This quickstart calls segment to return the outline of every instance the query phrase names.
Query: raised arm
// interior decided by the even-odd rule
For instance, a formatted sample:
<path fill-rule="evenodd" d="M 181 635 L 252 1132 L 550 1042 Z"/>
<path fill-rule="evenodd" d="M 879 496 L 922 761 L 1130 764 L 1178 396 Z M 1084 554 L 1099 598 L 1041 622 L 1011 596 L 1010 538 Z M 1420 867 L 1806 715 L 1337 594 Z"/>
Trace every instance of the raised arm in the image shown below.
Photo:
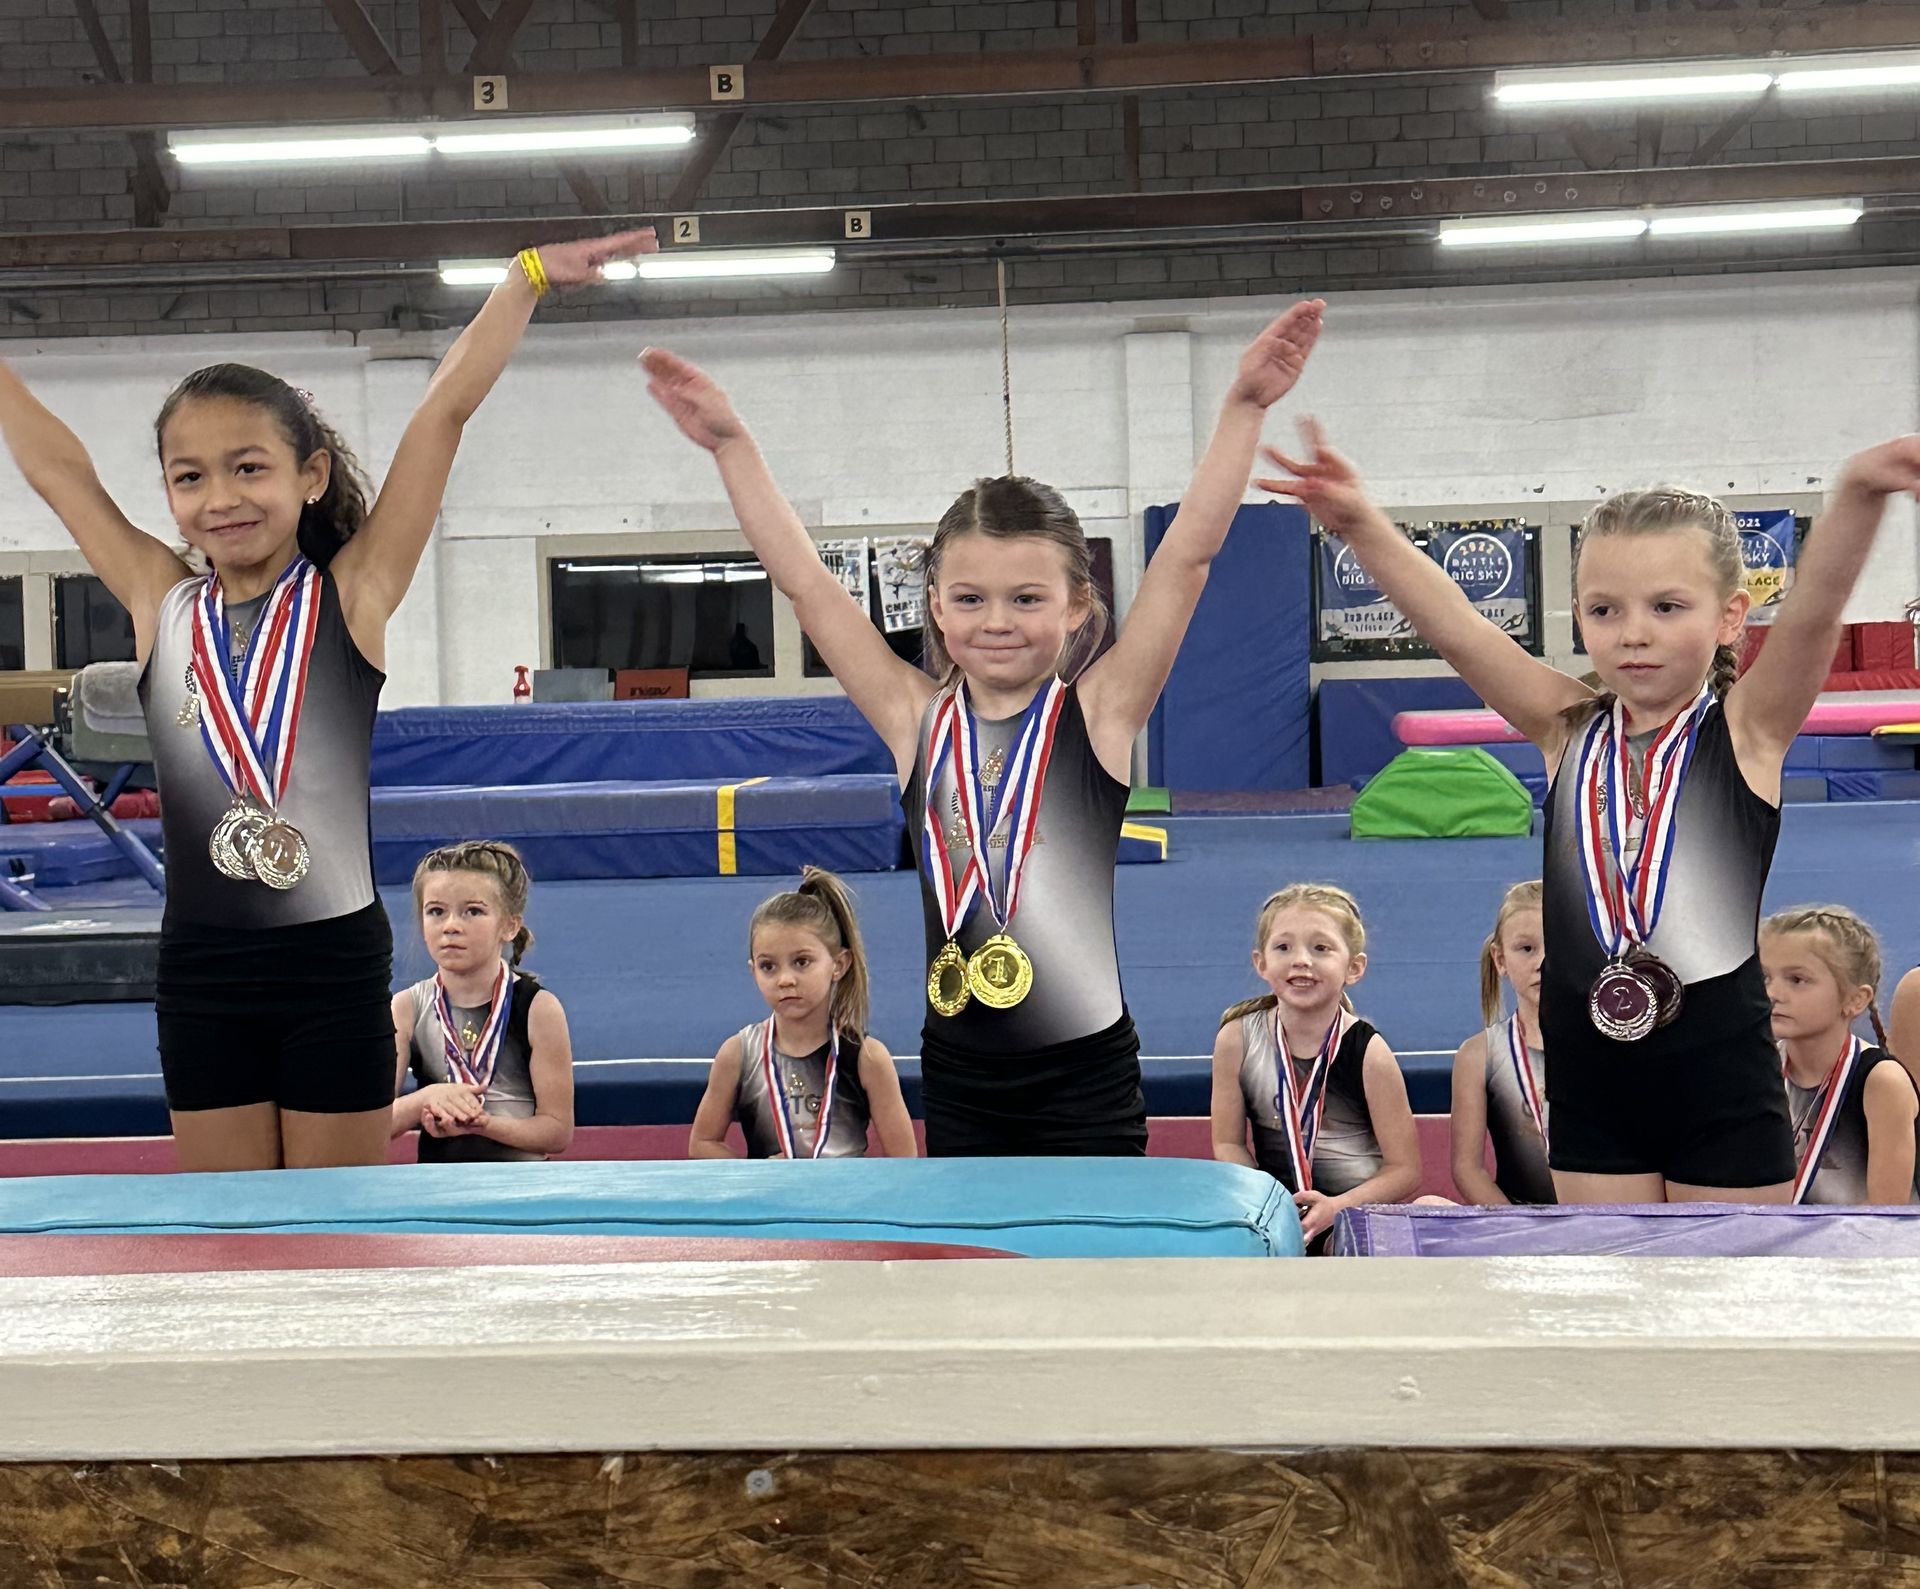
<path fill-rule="evenodd" d="M 1890 495 L 1920 493 L 1920 436 L 1905 436 L 1883 444 L 1850 459 L 1831 498 L 1806 538 L 1794 583 L 1782 604 L 1764 648 L 1726 697 L 1727 723 L 1748 782 L 1777 772 L 1792 741 L 1800 731 L 1826 677 L 1839 638 L 1843 610 L 1863 568 Z"/>
<path fill-rule="evenodd" d="M 1309 418 L 1301 423 L 1308 457 L 1297 461 L 1269 447 L 1266 455 L 1290 477 L 1256 481 L 1260 488 L 1298 499 L 1321 524 L 1348 544 L 1367 572 L 1419 632 L 1492 709 L 1552 758 L 1565 741 L 1560 713 L 1592 696 L 1585 685 L 1534 657 L 1477 611 L 1445 572 L 1393 525 L 1369 498 L 1355 465 L 1328 446 L 1320 426 Z"/>
<path fill-rule="evenodd" d="M 923 671 L 897 656 L 873 623 L 821 560 L 811 537 L 774 480 L 752 436 L 718 383 L 692 363 L 660 348 L 648 348 L 639 359 L 649 378 L 649 392 L 688 438 L 713 455 L 737 519 L 751 549 L 795 611 L 797 619 L 850 699 L 891 749 L 904 779 L 914 759 L 921 715 L 936 686 Z"/>
<path fill-rule="evenodd" d="M 1268 325 L 1243 353 L 1211 438 L 1172 523 L 1144 573 L 1115 645 L 1087 671 L 1079 689 L 1091 736 L 1103 761 L 1124 763 L 1135 736 L 1144 728 L 1162 691 L 1209 574 L 1242 501 L 1267 410 L 1296 385 L 1321 331 L 1324 301 L 1316 299 L 1295 304 Z"/>
<path fill-rule="evenodd" d="M 159 605 L 166 591 L 192 573 L 162 542 L 131 524 L 108 494 L 79 438 L 34 396 L 12 368 L 0 360 L 0 436 L 29 485 L 57 515 L 96 575 L 133 617 L 138 655 L 143 661 L 151 647 Z"/>
<path fill-rule="evenodd" d="M 449 474 L 466 425 L 491 391 L 522 338 L 539 297 L 517 259 L 437 367 L 422 402 L 407 425 L 367 521 L 333 560 L 332 569 L 354 639 L 371 655 L 377 650 L 385 625 L 404 597 L 438 516 Z M 652 229 L 540 247 L 541 268 L 554 289 L 600 280 L 602 266 L 658 248 Z"/>

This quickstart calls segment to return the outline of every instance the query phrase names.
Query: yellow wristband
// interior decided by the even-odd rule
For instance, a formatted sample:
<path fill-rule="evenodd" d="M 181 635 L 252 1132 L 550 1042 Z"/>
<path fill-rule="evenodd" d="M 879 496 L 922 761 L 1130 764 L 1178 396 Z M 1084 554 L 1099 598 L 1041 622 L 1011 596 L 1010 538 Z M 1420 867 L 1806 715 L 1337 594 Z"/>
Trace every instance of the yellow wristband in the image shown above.
<path fill-rule="evenodd" d="M 534 291 L 537 299 L 546 296 L 551 286 L 537 249 L 529 248 L 517 254 L 517 260 L 529 284 Z"/>

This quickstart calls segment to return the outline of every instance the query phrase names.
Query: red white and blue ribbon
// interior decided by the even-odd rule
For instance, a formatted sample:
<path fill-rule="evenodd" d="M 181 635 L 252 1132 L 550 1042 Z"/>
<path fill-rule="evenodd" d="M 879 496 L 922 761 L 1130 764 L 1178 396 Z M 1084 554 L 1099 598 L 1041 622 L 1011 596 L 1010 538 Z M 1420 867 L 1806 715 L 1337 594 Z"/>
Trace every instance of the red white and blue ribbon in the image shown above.
<path fill-rule="evenodd" d="M 1303 1083 L 1296 1075 L 1279 1008 L 1274 1008 L 1272 1024 L 1277 1084 L 1275 1102 L 1294 1175 L 1294 1192 L 1312 1190 L 1312 1158 L 1326 1101 L 1327 1084 L 1335 1054 L 1357 1018 L 1343 1007 L 1337 1011 Z"/>
<path fill-rule="evenodd" d="M 1647 806 L 1641 848 L 1629 858 L 1628 842 L 1631 817 L 1627 793 L 1631 772 L 1631 752 L 1622 703 L 1616 700 L 1610 712 L 1597 713 L 1585 732 L 1578 761 L 1576 820 L 1591 924 L 1596 937 L 1610 958 L 1621 958 L 1631 946 L 1647 944 L 1659 921 L 1677 829 L 1677 810 L 1700 724 L 1714 697 L 1705 686 L 1692 704 L 1657 731 L 1647 751 L 1644 782 Z"/>
<path fill-rule="evenodd" d="M 231 634 L 223 593 L 216 577 L 209 573 L 193 606 L 192 665 L 201 702 L 201 736 L 225 784 L 237 796 L 249 796 L 265 811 L 276 811 L 291 775 L 321 603 L 321 575 L 305 557 L 296 557 L 278 578 L 249 637 L 237 680 L 229 669 Z"/>
<path fill-rule="evenodd" d="M 1800 1204 L 1812 1185 L 1850 1085 L 1853 1072 L 1866 1045 L 1857 1035 L 1849 1033 L 1836 1060 L 1816 1097 L 1806 1150 L 1800 1159 L 1793 1185 L 1791 1203 Z M 1788 1073 L 1788 1063 L 1783 1053 L 1782 1073 L 1785 1080 Z"/>
<path fill-rule="evenodd" d="M 1038 819 L 1044 783 L 1066 696 L 1066 684 L 1054 676 L 1026 707 L 998 788 L 990 792 L 982 779 L 977 730 L 963 680 L 956 685 L 956 779 L 962 823 L 973 855 L 970 870 L 976 874 L 997 928 L 1005 930 L 1017 910 L 1021 880 L 1038 834 Z M 1009 831 L 1002 887 L 996 893 L 990 861 L 991 840 L 1004 827 Z"/>
<path fill-rule="evenodd" d="M 1521 1015 L 1516 1010 L 1507 1021 L 1507 1037 L 1509 1052 L 1521 1099 L 1545 1149 L 1548 1144 L 1547 1113 L 1546 1104 L 1535 1075 Z"/>
<path fill-rule="evenodd" d="M 835 1102 L 840 1038 L 837 1026 L 830 1031 L 825 1079 L 820 1106 L 815 1122 L 815 1134 L 811 1152 L 803 1155 L 797 1148 L 798 1136 L 792 1116 L 790 1100 L 779 1075 L 774 1042 L 776 1020 L 770 1016 L 766 1022 L 761 1058 L 766 1087 L 771 1101 L 774 1123 L 782 1152 L 790 1159 L 822 1157 L 827 1145 Z"/>
<path fill-rule="evenodd" d="M 461 1045 L 448 991 L 443 977 L 436 973 L 434 1007 L 442 1029 L 447 1067 L 451 1078 L 470 1087 L 484 1099 L 490 1087 L 511 1010 L 511 973 L 506 961 L 501 960 L 492 989 L 488 1017 L 470 1055 Z"/>
<path fill-rule="evenodd" d="M 971 854 L 960 876 L 955 878 L 948 853 L 937 794 L 943 770 L 954 751 L 961 708 L 956 693 L 949 690 L 938 699 L 933 713 L 927 759 L 922 843 L 923 861 L 932 885 L 947 940 L 956 940 L 979 888 L 979 873 Z"/>

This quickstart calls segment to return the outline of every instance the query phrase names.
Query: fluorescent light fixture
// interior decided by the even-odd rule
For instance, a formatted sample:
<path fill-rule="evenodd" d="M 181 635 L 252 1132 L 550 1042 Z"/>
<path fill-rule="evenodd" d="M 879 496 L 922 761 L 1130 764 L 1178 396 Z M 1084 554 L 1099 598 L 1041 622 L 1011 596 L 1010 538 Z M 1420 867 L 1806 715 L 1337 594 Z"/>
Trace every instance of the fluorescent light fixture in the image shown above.
<path fill-rule="evenodd" d="M 419 158 L 438 153 L 454 158 L 679 147 L 693 141 L 693 119 L 685 114 L 638 117 L 558 118 L 501 122 L 470 121 L 302 130 L 271 129 L 168 133 L 168 148 L 183 165 L 213 166 Z"/>
<path fill-rule="evenodd" d="M 1438 241 L 1443 247 L 1487 246 L 1620 240 L 1641 236 L 1649 229 L 1646 216 L 1613 214 L 1578 217 L 1548 216 L 1522 221 L 1501 219 L 1444 223 L 1439 230 Z"/>
<path fill-rule="evenodd" d="M 1647 67 L 1495 72 L 1493 98 L 1497 104 L 1513 107 L 1731 97 L 1763 93 L 1774 84 L 1774 69 L 1764 62 L 1704 63 L 1689 62 Z"/>
<path fill-rule="evenodd" d="M 1649 217 L 1649 232 L 1655 236 L 1710 235 L 1837 228 L 1856 224 L 1861 218 L 1863 206 L 1858 200 L 1815 201 L 1793 206 L 1735 206 L 1656 212 Z"/>
<path fill-rule="evenodd" d="M 442 261 L 438 267 L 441 283 L 450 286 L 496 286 L 506 279 L 508 265 L 498 261 L 465 260 L 461 261 Z"/>
<path fill-rule="evenodd" d="M 642 565 L 635 563 L 587 563 L 561 562 L 559 568 L 564 572 L 588 575 L 639 573 Z"/>
<path fill-rule="evenodd" d="M 835 253 L 829 249 L 795 249 L 752 252 L 673 252 L 644 256 L 637 262 L 637 273 L 642 280 L 763 277 L 828 273 L 835 268 Z"/>
<path fill-rule="evenodd" d="M 1807 58 L 1806 63 L 1783 66 L 1778 72 L 1778 87 L 1783 93 L 1848 91 L 1920 87 L 1920 51 L 1892 51 L 1858 55 Z"/>
<path fill-rule="evenodd" d="M 421 158 L 433 150 L 430 140 L 417 131 L 399 129 L 342 129 L 323 132 L 289 133 L 283 129 L 205 133 L 168 133 L 168 148 L 182 165 L 200 166 L 273 164 Z"/>

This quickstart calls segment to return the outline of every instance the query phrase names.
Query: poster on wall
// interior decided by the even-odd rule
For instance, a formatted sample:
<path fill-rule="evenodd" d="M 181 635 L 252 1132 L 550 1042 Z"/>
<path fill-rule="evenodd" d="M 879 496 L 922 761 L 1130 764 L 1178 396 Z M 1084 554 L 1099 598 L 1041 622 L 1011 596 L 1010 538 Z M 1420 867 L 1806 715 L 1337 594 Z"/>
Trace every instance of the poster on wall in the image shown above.
<path fill-rule="evenodd" d="M 1317 611 L 1316 640 L 1320 645 L 1340 649 L 1355 645 L 1402 640 L 1418 643 L 1411 622 L 1385 596 L 1344 542 L 1323 533 L 1316 535 L 1315 591 Z"/>
<path fill-rule="evenodd" d="M 1480 613 L 1506 633 L 1525 643 L 1533 638 L 1535 626 L 1531 590 L 1532 534 L 1521 520 L 1505 520 L 1427 525 L 1427 550 Z"/>
<path fill-rule="evenodd" d="M 1735 519 L 1739 534 L 1744 583 L 1751 600 L 1748 623 L 1758 625 L 1770 625 L 1792 583 L 1796 549 L 1796 521 L 1790 508 L 1735 512 Z"/>
<path fill-rule="evenodd" d="M 817 543 L 821 560 L 848 592 L 862 612 L 869 610 L 870 598 L 868 563 L 868 542 L 865 538 L 828 540 Z"/>
<path fill-rule="evenodd" d="M 918 629 L 922 626 L 925 599 L 924 559 L 928 543 L 915 538 L 893 538 L 874 541 L 875 576 L 880 587 L 882 626 L 885 633 L 894 634 Z"/>

